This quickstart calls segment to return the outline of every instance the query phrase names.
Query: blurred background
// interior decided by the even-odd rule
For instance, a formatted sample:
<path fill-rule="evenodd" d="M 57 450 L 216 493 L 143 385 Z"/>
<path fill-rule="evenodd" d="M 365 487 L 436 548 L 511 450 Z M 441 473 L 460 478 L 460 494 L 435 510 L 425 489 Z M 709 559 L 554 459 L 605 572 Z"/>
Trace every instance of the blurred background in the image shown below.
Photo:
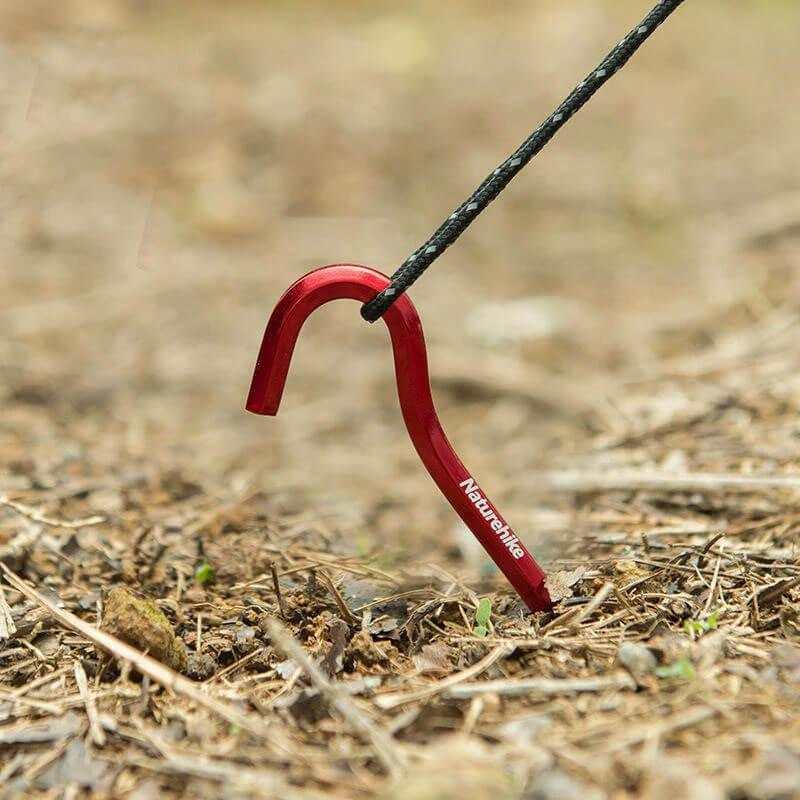
<path fill-rule="evenodd" d="M 390 273 L 485 175 L 530 132 L 643 13 L 648 2 L 583 0 L 490 3 L 226 2 L 163 3 L 128 0 L 11 1 L 0 8 L 0 278 L 0 471 L 7 491 L 82 482 L 94 493 L 91 508 L 112 509 L 127 477 L 164 471 L 195 482 L 219 501 L 262 489 L 293 510 L 308 509 L 358 551 L 421 552 L 457 526 L 410 446 L 395 399 L 390 349 L 383 326 L 362 323 L 355 302 L 318 311 L 302 335 L 279 418 L 247 416 L 242 407 L 266 320 L 282 290 L 314 266 L 341 261 L 365 263 Z M 559 535 L 575 531 L 574 510 L 549 494 L 534 478 L 541 470 L 622 467 L 749 471 L 795 464 L 800 425 L 784 421 L 751 443 L 744 421 L 736 428 L 741 446 L 638 447 L 640 437 L 722 403 L 731 392 L 770 382 L 752 358 L 722 375 L 703 360 L 711 352 L 716 365 L 789 330 L 800 299 L 800 98 L 798 92 L 800 6 L 788 0 L 690 1 L 411 291 L 426 328 L 435 395 L 444 425 L 462 458 L 527 541 L 549 556 L 562 552 Z M 790 363 L 774 402 L 796 402 Z M 761 452 L 770 434 L 781 447 Z M 472 558 L 455 532 L 451 544 Z"/>

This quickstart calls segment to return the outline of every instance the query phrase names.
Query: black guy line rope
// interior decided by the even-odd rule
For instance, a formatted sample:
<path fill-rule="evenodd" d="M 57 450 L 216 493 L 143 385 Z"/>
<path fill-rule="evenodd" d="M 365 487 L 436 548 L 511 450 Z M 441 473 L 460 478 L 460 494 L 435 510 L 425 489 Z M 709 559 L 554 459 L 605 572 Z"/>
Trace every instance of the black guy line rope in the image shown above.
<path fill-rule="evenodd" d="M 362 317 L 371 322 L 376 321 L 470 225 L 503 190 L 512 180 L 547 144 L 575 113 L 579 111 L 606 82 L 625 65 L 638 49 L 685 0 L 660 0 L 644 19 L 623 38 L 603 60 L 569 95 L 559 106 L 519 147 L 516 151 L 498 166 L 430 237 L 408 257 L 392 276 L 390 285 L 361 307 Z"/>

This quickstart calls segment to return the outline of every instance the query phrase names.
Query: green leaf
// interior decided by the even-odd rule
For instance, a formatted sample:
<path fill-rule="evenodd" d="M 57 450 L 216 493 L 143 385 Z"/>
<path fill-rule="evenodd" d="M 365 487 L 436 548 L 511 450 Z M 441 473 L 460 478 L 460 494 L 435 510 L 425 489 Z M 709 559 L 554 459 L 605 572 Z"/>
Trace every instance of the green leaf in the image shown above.
<path fill-rule="evenodd" d="M 488 630 L 484 625 L 479 625 L 473 629 L 473 633 L 476 637 L 480 638 L 484 638 L 488 635 Z"/>
<path fill-rule="evenodd" d="M 696 673 L 694 667 L 687 658 L 683 658 L 669 665 L 658 667 L 655 672 L 657 677 L 667 679 L 678 679 L 688 681 L 695 679 Z"/>
<path fill-rule="evenodd" d="M 697 635 L 701 634 L 703 630 L 702 625 L 699 621 L 695 620 L 686 620 L 684 623 L 684 629 L 687 634 L 692 635 L 694 634 Z"/>
<path fill-rule="evenodd" d="M 709 631 L 717 629 L 719 621 L 719 611 L 715 611 L 710 614 L 704 619 L 696 619 L 687 620 L 684 624 L 684 628 L 687 633 L 691 635 L 695 635 L 699 636 Z"/>
<path fill-rule="evenodd" d="M 479 602 L 475 615 L 475 621 L 479 627 L 488 627 L 491 616 L 492 606 L 490 598 L 482 598 Z"/>
<path fill-rule="evenodd" d="M 214 579 L 215 573 L 214 569 L 207 561 L 203 561 L 196 569 L 194 578 L 196 582 L 201 585 L 205 585 Z"/>

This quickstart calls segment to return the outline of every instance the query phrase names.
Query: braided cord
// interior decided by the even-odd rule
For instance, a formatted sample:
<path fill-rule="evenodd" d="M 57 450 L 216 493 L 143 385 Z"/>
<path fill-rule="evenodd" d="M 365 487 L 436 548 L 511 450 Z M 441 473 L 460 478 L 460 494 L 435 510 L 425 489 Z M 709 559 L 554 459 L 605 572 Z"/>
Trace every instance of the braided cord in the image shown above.
<path fill-rule="evenodd" d="M 603 60 L 569 95 L 553 113 L 521 144 L 517 150 L 488 175 L 472 194 L 439 227 L 424 244 L 415 250 L 403 263 L 392 276 L 390 285 L 361 307 L 362 317 L 370 322 L 376 321 L 469 226 L 506 187 L 519 172 L 542 150 L 568 120 L 585 105 L 604 84 L 625 65 L 637 50 L 672 13 L 681 5 L 684 0 L 661 0 L 650 12 Z"/>

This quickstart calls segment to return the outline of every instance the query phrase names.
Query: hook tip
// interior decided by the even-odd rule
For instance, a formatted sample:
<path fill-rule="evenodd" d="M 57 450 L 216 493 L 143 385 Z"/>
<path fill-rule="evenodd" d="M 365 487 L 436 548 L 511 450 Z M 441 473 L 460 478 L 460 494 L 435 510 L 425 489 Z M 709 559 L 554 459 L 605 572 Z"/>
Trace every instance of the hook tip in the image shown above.
<path fill-rule="evenodd" d="M 248 400 L 245 406 L 246 411 L 254 414 L 266 416 L 276 416 L 278 412 L 277 408 L 272 406 L 265 401 L 248 399 Z"/>
<path fill-rule="evenodd" d="M 277 416 L 280 401 L 270 397 L 264 393 L 255 390 L 255 388 L 251 390 L 246 402 L 245 408 L 248 412 L 259 415 L 270 416 Z"/>

